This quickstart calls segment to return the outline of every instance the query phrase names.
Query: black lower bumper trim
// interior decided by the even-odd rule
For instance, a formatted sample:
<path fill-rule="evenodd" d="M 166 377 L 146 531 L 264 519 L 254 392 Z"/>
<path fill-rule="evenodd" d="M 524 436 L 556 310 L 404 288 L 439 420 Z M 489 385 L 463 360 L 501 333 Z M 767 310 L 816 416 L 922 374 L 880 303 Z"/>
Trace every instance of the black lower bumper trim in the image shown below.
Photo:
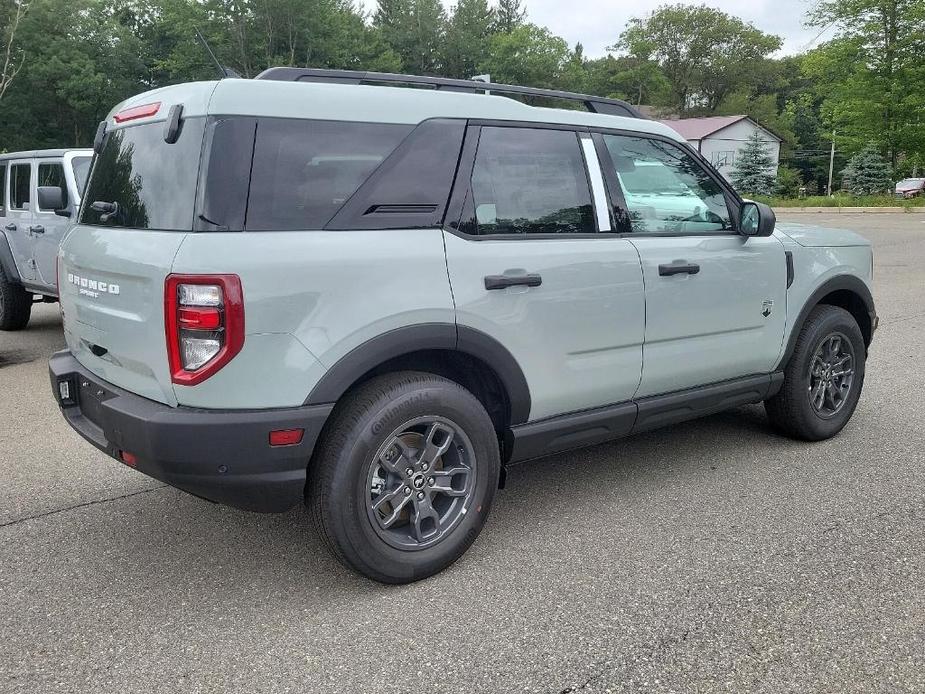
<path fill-rule="evenodd" d="M 85 439 L 112 457 L 123 462 L 122 452 L 128 453 L 134 468 L 154 478 L 205 499 L 242 509 L 259 512 L 280 512 L 288 510 L 303 499 L 307 468 L 315 443 L 334 405 L 318 405 L 272 410 L 210 410 L 168 406 L 118 388 L 100 379 L 85 368 L 67 350 L 54 355 L 49 362 L 52 389 L 67 421 Z M 269 446 L 269 433 L 274 430 L 304 428 L 302 441 L 295 445 L 275 447 Z M 69 382 L 69 398 L 62 401 L 59 383 Z"/>

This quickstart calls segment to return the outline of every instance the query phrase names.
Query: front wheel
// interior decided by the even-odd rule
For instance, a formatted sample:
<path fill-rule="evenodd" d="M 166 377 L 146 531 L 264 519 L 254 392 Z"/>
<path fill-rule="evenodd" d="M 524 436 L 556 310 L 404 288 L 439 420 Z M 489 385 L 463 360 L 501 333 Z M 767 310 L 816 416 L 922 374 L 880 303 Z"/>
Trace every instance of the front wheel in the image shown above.
<path fill-rule="evenodd" d="M 359 387 L 337 406 L 310 469 L 307 499 L 317 526 L 334 556 L 347 566 L 372 579 L 387 583 L 408 583 L 437 573 L 457 560 L 476 538 L 489 512 L 499 478 L 500 456 L 497 436 L 486 410 L 472 394 L 452 381 L 431 374 L 404 372 L 377 377 Z"/>
<path fill-rule="evenodd" d="M 773 425 L 787 435 L 800 439 L 814 441 L 830 438 L 836 434 L 847 424 L 857 405 L 864 382 L 866 349 L 864 340 L 855 318 L 841 307 L 821 305 L 814 308 L 803 325 L 797 339 L 793 353 L 784 371 L 784 383 L 779 393 L 765 402 L 765 408 Z"/>

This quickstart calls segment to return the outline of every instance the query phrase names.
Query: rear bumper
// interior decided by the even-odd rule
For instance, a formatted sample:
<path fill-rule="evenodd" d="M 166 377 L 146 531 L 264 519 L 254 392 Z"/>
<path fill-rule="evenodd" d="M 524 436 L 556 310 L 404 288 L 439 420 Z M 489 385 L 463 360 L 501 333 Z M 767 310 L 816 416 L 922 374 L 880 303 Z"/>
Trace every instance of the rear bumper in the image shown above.
<path fill-rule="evenodd" d="M 202 498 L 241 509 L 259 512 L 280 512 L 288 510 L 303 499 L 307 466 L 317 439 L 334 405 L 320 405 L 274 410 L 206 410 L 164 405 L 115 387 L 89 372 L 67 350 L 54 354 L 49 363 L 52 390 L 66 420 L 85 439 L 115 459 L 122 461 L 121 453 L 126 452 L 135 457 L 134 468 L 147 475 Z M 269 445 L 269 433 L 275 429 L 305 429 L 301 443 L 274 448 Z M 62 402 L 59 385 L 63 381 L 69 382 L 70 398 Z"/>

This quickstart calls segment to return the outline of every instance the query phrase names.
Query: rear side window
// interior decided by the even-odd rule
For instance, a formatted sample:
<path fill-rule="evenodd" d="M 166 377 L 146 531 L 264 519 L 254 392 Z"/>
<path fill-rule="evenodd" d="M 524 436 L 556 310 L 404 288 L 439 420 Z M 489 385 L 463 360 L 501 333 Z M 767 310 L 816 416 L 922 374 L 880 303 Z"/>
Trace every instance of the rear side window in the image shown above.
<path fill-rule="evenodd" d="M 68 196 L 68 190 L 64 174 L 63 164 L 56 162 L 51 163 L 40 163 L 38 170 L 38 186 L 56 186 L 62 188 L 63 198 L 63 203 L 62 207 L 67 207 L 69 203 Z"/>
<path fill-rule="evenodd" d="M 31 164 L 15 164 L 10 167 L 10 209 L 17 210 L 25 210 L 29 209 L 30 202 Z"/>
<path fill-rule="evenodd" d="M 5 162 L 0 163 L 0 216 L 5 212 L 6 198 L 6 176 L 7 166 Z"/>
<path fill-rule="evenodd" d="M 483 235 L 494 234 L 550 234 L 595 233 L 596 229 L 590 189 L 577 133 L 563 130 L 498 127 L 483 127 L 481 132 L 471 180 L 471 204 L 475 222 L 466 225 L 467 230 Z"/>
<path fill-rule="evenodd" d="M 107 134 L 90 176 L 80 220 L 83 224 L 166 230 L 191 230 L 192 226 L 204 125 L 204 118 L 183 119 L 179 139 L 170 145 L 164 139 L 165 123 L 153 123 L 112 130 Z"/>
<path fill-rule="evenodd" d="M 246 230 L 299 230 L 322 229 L 363 183 L 412 130 L 412 126 L 387 124 L 278 119 L 267 119 L 258 121 L 246 220 Z"/>

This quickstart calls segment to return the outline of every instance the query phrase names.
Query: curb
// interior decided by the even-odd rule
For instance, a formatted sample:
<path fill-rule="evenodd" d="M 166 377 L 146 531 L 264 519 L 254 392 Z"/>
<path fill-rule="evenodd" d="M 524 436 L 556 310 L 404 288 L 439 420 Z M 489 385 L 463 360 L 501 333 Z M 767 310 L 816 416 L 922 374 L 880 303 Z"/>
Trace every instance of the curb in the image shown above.
<path fill-rule="evenodd" d="M 796 214 L 925 214 L 925 206 L 915 207 L 836 207 L 778 207 L 774 208 L 776 213 L 781 214 L 795 213 Z"/>

